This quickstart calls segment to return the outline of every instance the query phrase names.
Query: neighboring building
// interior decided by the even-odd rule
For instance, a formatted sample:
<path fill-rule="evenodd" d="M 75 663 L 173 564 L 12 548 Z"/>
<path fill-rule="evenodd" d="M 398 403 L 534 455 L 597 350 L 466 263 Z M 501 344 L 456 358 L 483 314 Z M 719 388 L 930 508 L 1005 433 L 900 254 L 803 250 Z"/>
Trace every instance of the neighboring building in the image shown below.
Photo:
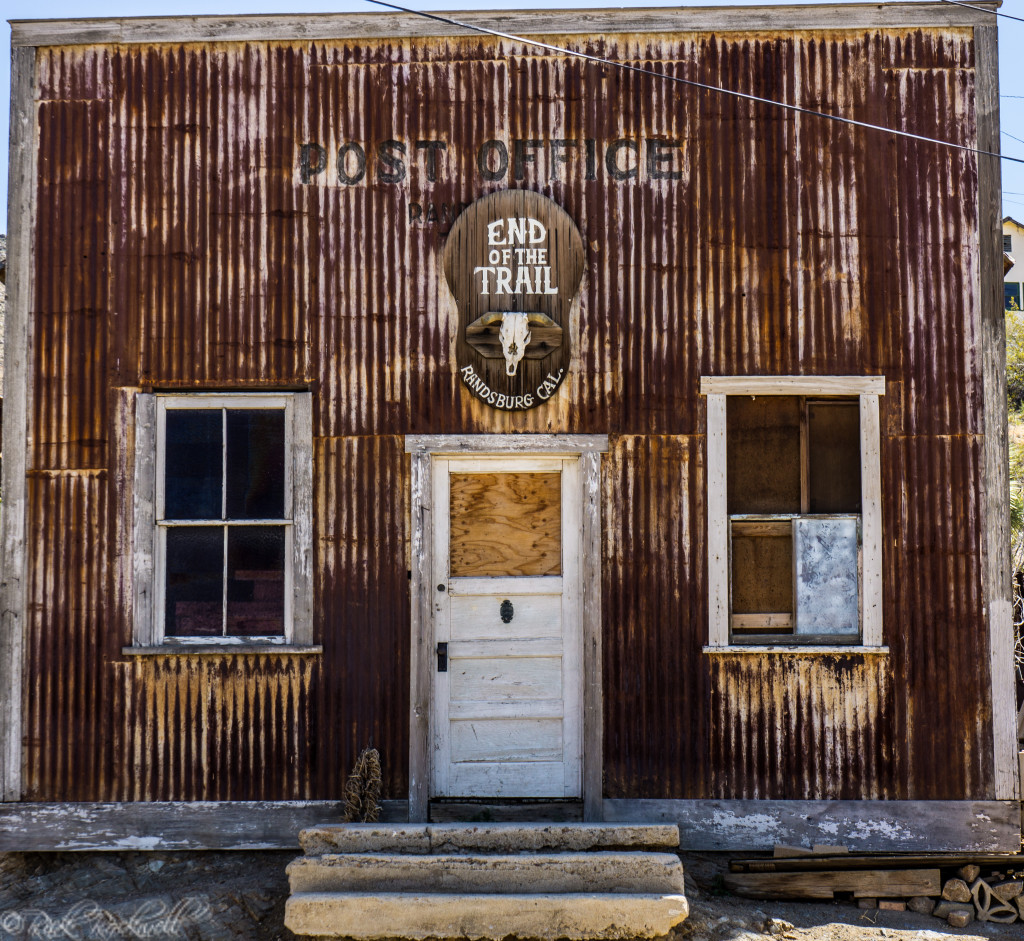
<path fill-rule="evenodd" d="M 1 848 L 291 846 L 301 825 L 337 817 L 346 775 L 364 745 L 381 750 L 387 819 L 513 811 L 682 823 L 684 846 L 749 850 L 796 842 L 895 850 L 1016 850 L 1020 845 L 1008 527 L 997 159 L 921 139 L 998 150 L 995 4 L 974 7 L 943 3 L 462 14 L 469 25 L 522 33 L 612 61 L 604 63 L 411 15 L 203 17 L 13 23 L 14 99 L 0 632 Z M 793 104 L 813 114 L 713 93 L 689 80 Z M 905 130 L 906 137 L 827 120 L 821 113 Z"/>
<path fill-rule="evenodd" d="M 1007 263 L 1012 265 L 1005 270 L 1004 279 L 1004 305 L 1006 310 L 1023 310 L 1022 301 L 1021 283 L 1024 278 L 1024 264 L 1018 263 L 1018 259 L 1024 260 L 1024 226 L 1011 217 L 1003 217 L 1002 224 L 1003 252 L 1009 256 Z"/>

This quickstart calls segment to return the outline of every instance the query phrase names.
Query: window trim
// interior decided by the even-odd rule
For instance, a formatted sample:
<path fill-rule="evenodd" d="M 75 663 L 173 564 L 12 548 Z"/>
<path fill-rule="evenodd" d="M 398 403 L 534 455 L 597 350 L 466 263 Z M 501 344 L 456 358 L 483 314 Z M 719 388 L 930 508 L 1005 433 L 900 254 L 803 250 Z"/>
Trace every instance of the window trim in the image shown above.
<path fill-rule="evenodd" d="M 851 646 L 848 637 L 842 637 L 836 647 L 826 646 L 829 650 L 878 649 L 883 647 L 881 598 L 882 590 L 881 494 L 879 397 L 885 393 L 885 376 L 719 376 L 701 378 L 700 391 L 706 398 L 706 446 L 709 633 L 706 651 L 760 652 L 821 649 L 820 641 L 805 646 L 795 642 L 745 645 L 730 642 L 729 611 L 729 522 L 727 501 L 726 403 L 728 395 L 752 395 L 857 396 L 859 403 L 860 420 L 862 568 L 860 630 L 860 645 Z"/>
<path fill-rule="evenodd" d="M 294 392 L 196 393 L 136 393 L 133 547 L 133 573 L 134 583 L 132 647 L 125 652 L 222 650 L 237 653 L 273 651 L 315 653 L 321 649 L 312 645 L 312 526 L 313 470 L 311 394 Z M 222 408 L 242 409 L 281 408 L 285 413 L 285 516 L 286 520 L 285 632 L 283 637 L 242 637 L 235 635 L 195 638 L 179 636 L 165 638 L 163 631 L 163 541 L 160 531 L 168 528 L 158 523 L 163 495 L 162 463 L 167 409 Z"/>

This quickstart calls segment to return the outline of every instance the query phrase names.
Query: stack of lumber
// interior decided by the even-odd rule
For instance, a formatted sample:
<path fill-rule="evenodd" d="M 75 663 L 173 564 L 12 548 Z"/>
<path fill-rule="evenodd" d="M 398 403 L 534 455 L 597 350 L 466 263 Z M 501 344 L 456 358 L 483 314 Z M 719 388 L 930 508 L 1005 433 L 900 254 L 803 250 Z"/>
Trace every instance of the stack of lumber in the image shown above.
<path fill-rule="evenodd" d="M 1024 918 L 1024 855 L 879 854 L 851 853 L 844 847 L 818 846 L 808 849 L 778 846 L 772 858 L 732 860 L 725 884 L 733 893 L 755 899 L 818 899 L 853 898 L 860 907 L 902 911 L 908 909 L 942 918 L 955 927 L 962 927 L 974 920 L 1007 924 Z"/>

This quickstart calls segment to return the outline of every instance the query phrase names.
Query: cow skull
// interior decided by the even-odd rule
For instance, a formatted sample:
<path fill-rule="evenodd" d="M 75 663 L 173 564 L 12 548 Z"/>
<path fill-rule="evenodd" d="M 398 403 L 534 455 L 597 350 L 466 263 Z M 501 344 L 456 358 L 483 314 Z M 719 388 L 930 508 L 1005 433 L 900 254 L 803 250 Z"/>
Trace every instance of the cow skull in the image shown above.
<path fill-rule="evenodd" d="M 517 312 L 503 312 L 499 336 L 506 365 L 506 374 L 511 377 L 516 375 L 518 366 L 524 355 L 531 338 L 527 313 Z"/>

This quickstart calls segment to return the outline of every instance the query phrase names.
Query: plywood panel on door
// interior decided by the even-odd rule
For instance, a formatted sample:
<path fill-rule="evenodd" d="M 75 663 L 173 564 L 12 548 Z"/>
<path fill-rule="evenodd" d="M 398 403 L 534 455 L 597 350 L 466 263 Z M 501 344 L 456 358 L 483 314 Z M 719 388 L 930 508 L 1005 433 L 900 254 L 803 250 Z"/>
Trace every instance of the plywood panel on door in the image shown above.
<path fill-rule="evenodd" d="M 519 473 L 497 472 L 493 473 L 452 473 L 450 484 L 450 573 L 451 577 L 561 575 L 561 473 Z"/>

